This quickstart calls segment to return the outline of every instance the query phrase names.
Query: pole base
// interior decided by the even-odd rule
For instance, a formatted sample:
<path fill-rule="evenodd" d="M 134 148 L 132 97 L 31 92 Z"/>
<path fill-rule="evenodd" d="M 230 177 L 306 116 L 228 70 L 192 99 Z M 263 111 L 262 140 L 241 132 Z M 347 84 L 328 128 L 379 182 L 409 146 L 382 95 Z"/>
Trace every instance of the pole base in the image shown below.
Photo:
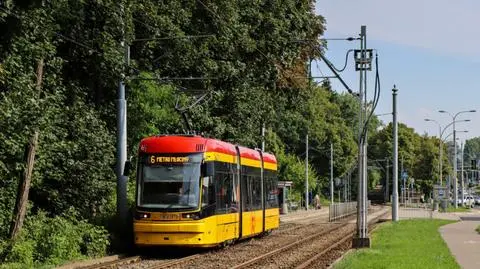
<path fill-rule="evenodd" d="M 371 247 L 370 240 L 368 237 L 366 238 L 354 238 L 352 242 L 352 247 L 355 248 L 369 248 Z"/>

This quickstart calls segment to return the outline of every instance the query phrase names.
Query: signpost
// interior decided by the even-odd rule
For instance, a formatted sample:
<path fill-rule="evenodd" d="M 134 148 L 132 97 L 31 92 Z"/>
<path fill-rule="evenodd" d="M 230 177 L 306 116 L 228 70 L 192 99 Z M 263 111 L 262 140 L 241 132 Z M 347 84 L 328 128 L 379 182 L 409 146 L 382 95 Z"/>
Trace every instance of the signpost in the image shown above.
<path fill-rule="evenodd" d="M 402 195 L 402 199 L 405 207 L 406 205 L 406 181 L 408 177 L 408 173 L 406 171 L 402 171 L 401 176 L 402 182 L 403 180 Z"/>
<path fill-rule="evenodd" d="M 445 211 L 447 206 L 448 200 L 447 190 L 447 186 L 435 185 L 434 186 L 434 210 L 438 210 L 438 205 L 439 203 L 442 210 L 443 211 Z"/>

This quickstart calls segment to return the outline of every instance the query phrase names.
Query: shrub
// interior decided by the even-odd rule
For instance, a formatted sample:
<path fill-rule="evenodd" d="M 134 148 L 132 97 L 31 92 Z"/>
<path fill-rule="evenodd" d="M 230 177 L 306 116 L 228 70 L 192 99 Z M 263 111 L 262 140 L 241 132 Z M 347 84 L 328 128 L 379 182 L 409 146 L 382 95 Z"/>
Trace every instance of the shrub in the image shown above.
<path fill-rule="evenodd" d="M 43 211 L 27 218 L 24 229 L 13 246 L 6 260 L 13 268 L 17 263 L 21 263 L 25 267 L 38 267 L 42 265 L 58 265 L 65 261 L 88 257 L 101 256 L 105 255 L 109 243 L 107 231 L 103 227 L 93 225 L 85 221 L 77 219 L 78 214 L 71 209 L 69 215 L 65 216 L 48 217 Z"/>

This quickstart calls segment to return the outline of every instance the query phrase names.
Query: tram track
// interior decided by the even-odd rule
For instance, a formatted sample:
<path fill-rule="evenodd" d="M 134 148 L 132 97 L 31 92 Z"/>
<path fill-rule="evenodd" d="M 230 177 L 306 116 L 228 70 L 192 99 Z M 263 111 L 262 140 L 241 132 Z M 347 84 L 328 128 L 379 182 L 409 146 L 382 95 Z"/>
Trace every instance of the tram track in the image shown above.
<path fill-rule="evenodd" d="M 342 252 L 351 248 L 351 243 L 355 235 L 354 231 L 339 241 L 330 246 L 319 253 L 315 255 L 301 264 L 295 267 L 296 269 L 315 268 L 325 268 L 330 265 L 333 260 L 330 258 L 325 259 L 324 257 L 334 257 L 339 256 L 332 253 L 338 250 Z M 379 221 L 390 213 L 386 213 L 380 216 L 379 216 L 372 220 L 369 224 L 370 232 L 374 231 L 380 223 Z"/>
<path fill-rule="evenodd" d="M 163 262 L 157 263 L 159 264 L 154 264 L 148 267 L 145 268 L 147 269 L 159 269 L 168 268 L 184 263 L 199 257 L 202 255 L 200 254 L 195 254 L 186 257 L 169 261 Z"/>
<path fill-rule="evenodd" d="M 331 228 L 316 233 L 312 235 L 302 239 L 300 239 L 283 247 L 274 250 L 243 263 L 232 267 L 232 269 L 248 268 L 249 267 L 255 265 L 261 261 L 264 261 L 270 259 L 274 256 L 278 254 L 291 249 L 299 245 L 310 241 L 340 229 L 347 226 L 352 225 L 349 223 L 344 223 Z"/>
<path fill-rule="evenodd" d="M 324 231 L 322 231 L 267 253 L 232 267 L 236 269 L 243 268 L 318 268 L 313 266 L 319 260 L 328 260 L 325 264 L 329 264 L 329 256 L 335 257 L 339 255 L 331 255 L 332 252 L 340 248 L 348 250 L 351 246 L 351 241 L 355 232 L 353 223 L 343 223 Z M 383 215 L 372 220 L 371 223 L 376 223 Z M 317 255 L 318 249 L 324 249 L 319 253 Z M 321 264 L 319 268 L 324 268 Z"/>
<path fill-rule="evenodd" d="M 355 228 L 355 223 L 325 223 L 318 220 L 307 224 L 290 223 L 263 238 L 255 238 L 247 239 L 225 248 L 211 250 L 200 253 L 184 253 L 189 256 L 181 256 L 174 258 L 176 251 L 168 255 L 163 252 L 155 251 L 147 255 L 127 257 L 116 261 L 83 268 L 93 269 L 104 268 L 131 269 L 191 268 L 298 268 L 325 268 L 346 251 L 351 248 L 351 241 Z M 376 222 L 382 216 L 372 219 L 369 223 Z"/>
<path fill-rule="evenodd" d="M 193 259 L 197 258 L 201 256 L 201 254 L 195 254 L 184 257 L 173 259 L 168 259 L 160 260 L 142 256 L 133 256 L 111 261 L 88 266 L 82 267 L 80 269 L 107 269 L 130 268 L 155 269 L 169 268 L 176 265 L 187 262 Z"/>
<path fill-rule="evenodd" d="M 143 257 L 139 256 L 129 256 L 131 257 L 127 257 L 112 261 L 91 265 L 88 266 L 80 267 L 82 269 L 108 269 L 117 268 L 120 266 L 127 265 L 133 263 L 137 263 L 141 261 Z"/>

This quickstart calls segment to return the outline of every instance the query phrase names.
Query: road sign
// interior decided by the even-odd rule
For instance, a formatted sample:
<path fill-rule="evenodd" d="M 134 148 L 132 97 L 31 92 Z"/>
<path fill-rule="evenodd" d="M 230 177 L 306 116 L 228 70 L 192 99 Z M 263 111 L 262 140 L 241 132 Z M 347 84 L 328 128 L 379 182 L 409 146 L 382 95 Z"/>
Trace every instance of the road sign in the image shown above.
<path fill-rule="evenodd" d="M 404 180 L 406 180 L 408 177 L 408 173 L 405 171 L 404 170 L 401 174 L 401 178 Z"/>

